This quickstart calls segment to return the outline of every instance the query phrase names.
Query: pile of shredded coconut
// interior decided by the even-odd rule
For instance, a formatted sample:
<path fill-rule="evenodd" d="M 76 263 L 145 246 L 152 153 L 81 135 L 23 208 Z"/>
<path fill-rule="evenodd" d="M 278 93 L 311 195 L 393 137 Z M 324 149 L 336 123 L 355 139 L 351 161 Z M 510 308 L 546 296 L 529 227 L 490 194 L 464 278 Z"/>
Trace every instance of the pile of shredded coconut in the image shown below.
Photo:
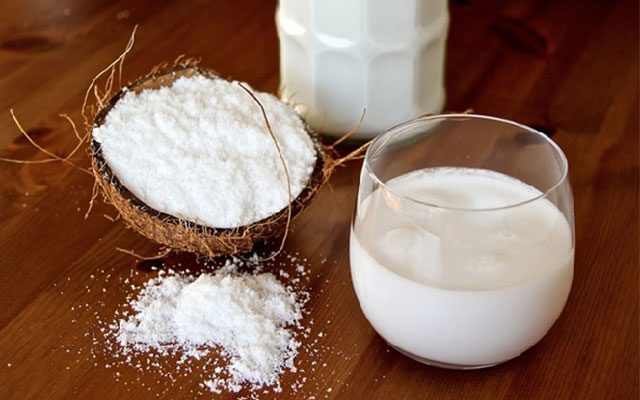
<path fill-rule="evenodd" d="M 321 313 L 328 318 L 316 322 L 310 313 L 310 288 L 312 278 L 315 295 L 322 295 L 331 280 L 322 276 L 325 269 L 313 274 L 307 259 L 298 253 L 283 253 L 278 259 L 265 261 L 255 253 L 248 258 L 196 259 L 181 255 L 162 260 L 136 262 L 134 268 L 124 269 L 118 264 L 103 268 L 95 268 L 83 290 L 94 295 L 90 303 L 81 297 L 70 308 L 74 334 L 65 338 L 54 350 L 75 356 L 64 369 L 69 373 L 78 373 L 81 363 L 88 363 L 111 371 L 115 383 L 125 390 L 138 393 L 142 390 L 158 398 L 206 398 L 206 393 L 233 392 L 238 399 L 257 399 L 284 396 L 317 399 L 334 397 L 336 385 L 348 387 L 351 383 L 341 380 L 330 360 L 340 359 L 351 363 L 361 352 L 347 336 L 331 333 L 336 309 L 327 301 L 323 302 Z M 232 377 L 231 365 L 249 365 L 241 352 L 235 357 L 225 347 L 227 339 L 217 345 L 202 345 L 178 341 L 176 324 L 170 322 L 175 315 L 177 300 L 185 288 L 196 282 L 203 273 L 217 281 L 229 277 L 243 279 L 230 282 L 252 282 L 251 276 L 262 277 L 265 272 L 271 273 L 267 281 L 277 278 L 285 292 L 296 298 L 296 306 L 284 299 L 286 314 L 298 309 L 304 318 L 277 328 L 289 339 L 291 346 L 272 359 L 282 361 L 274 368 L 283 372 L 270 384 L 257 384 L 243 378 L 243 371 Z M 79 281 L 68 276 L 52 285 L 62 300 L 76 292 Z M 261 363 L 262 368 L 251 369 L 265 382 L 270 381 L 267 364 Z M 346 338 L 349 350 L 341 350 L 334 347 Z M 15 366 L 20 360 L 8 360 L 7 367 Z M 114 309 L 114 299 L 120 297 L 121 306 Z M 277 289 L 275 298 L 285 299 Z M 236 291 L 245 286 L 232 284 Z M 232 298 L 239 299 L 245 297 L 235 293 Z M 199 317 L 188 321 L 201 323 Z M 321 259 L 320 264 L 325 265 L 328 259 Z M 339 285 L 348 285 L 344 279 Z M 243 310 L 240 321 L 246 316 Z M 215 311 L 218 317 L 223 311 Z"/>
<path fill-rule="evenodd" d="M 270 216 L 286 207 L 289 202 L 286 175 L 279 155 L 258 105 L 237 83 L 197 75 L 177 79 L 172 86 L 126 93 L 108 113 L 103 124 L 93 129 L 94 139 L 101 144 L 103 156 L 116 176 L 134 195 L 152 208 L 183 219 L 213 227 L 227 228 L 250 224 Z M 293 198 L 297 197 L 306 185 L 312 173 L 317 157 L 316 151 L 301 119 L 292 108 L 268 93 L 255 93 L 265 109 L 289 170 Z"/>
<path fill-rule="evenodd" d="M 224 390 L 238 392 L 244 385 L 254 389 L 270 386 L 279 391 L 279 376 L 287 369 L 295 372 L 294 360 L 300 345 L 293 331 L 302 317 L 302 302 L 291 288 L 285 287 L 272 273 L 236 273 L 223 270 L 216 273 L 205 273 L 196 278 L 178 274 L 163 274 L 147 282 L 140 294 L 131 304 L 133 313 L 113 326 L 115 338 L 125 353 L 130 352 L 139 353 L 154 350 L 163 352 L 179 350 L 187 357 L 201 358 L 209 355 L 211 349 L 217 349 L 229 362 L 223 367 L 218 367 L 215 375 L 201 384 L 216 394 Z"/>

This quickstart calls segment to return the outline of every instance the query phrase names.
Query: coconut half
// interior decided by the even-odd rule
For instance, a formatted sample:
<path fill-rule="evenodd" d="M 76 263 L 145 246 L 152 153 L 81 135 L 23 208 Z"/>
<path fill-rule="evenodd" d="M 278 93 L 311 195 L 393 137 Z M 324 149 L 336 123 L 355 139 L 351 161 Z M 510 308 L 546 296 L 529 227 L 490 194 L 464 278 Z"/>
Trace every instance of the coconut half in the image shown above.
<path fill-rule="evenodd" d="M 207 256 L 226 255 L 249 251 L 254 247 L 255 243 L 283 235 L 288 227 L 289 204 L 261 219 L 241 226 L 223 227 L 207 226 L 198 218 L 185 218 L 155 208 L 146 203 L 123 183 L 110 165 L 105 156 L 101 142 L 92 134 L 91 147 L 91 155 L 93 172 L 106 200 L 116 208 L 124 220 L 134 229 L 143 235 L 169 248 L 199 253 Z M 169 87 L 179 78 L 199 75 L 211 79 L 223 79 L 210 70 L 191 65 L 179 65 L 152 73 L 128 85 L 115 94 L 96 114 L 93 123 L 93 131 L 104 125 L 109 114 L 118 102 L 129 92 L 139 93 L 145 90 L 155 90 L 165 87 Z M 315 163 L 306 183 L 290 205 L 292 218 L 300 213 L 326 181 L 329 174 L 329 157 L 323 149 L 317 134 L 311 131 L 301 118 L 296 115 L 302 123 L 302 127 L 311 140 L 315 154 Z M 251 112 L 260 113 L 257 105 Z"/>

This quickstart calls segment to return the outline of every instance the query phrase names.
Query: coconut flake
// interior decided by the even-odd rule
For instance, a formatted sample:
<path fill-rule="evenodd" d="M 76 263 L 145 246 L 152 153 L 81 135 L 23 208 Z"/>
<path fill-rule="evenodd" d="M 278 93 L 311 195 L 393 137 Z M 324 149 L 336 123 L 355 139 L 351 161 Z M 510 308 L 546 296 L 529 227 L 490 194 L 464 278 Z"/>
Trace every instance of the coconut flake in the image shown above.
<path fill-rule="evenodd" d="M 207 355 L 210 348 L 217 348 L 230 362 L 224 367 L 227 378 L 215 377 L 202 383 L 215 394 L 223 389 L 238 392 L 245 384 L 253 388 L 272 387 L 279 391 L 279 376 L 287 369 L 295 372 L 294 359 L 297 354 L 300 343 L 295 337 L 293 329 L 302 317 L 302 302 L 298 300 L 294 291 L 281 284 L 272 273 L 246 274 L 233 274 L 220 272 L 213 274 L 203 274 L 196 278 L 181 275 L 161 276 L 148 282 L 138 298 L 132 302 L 133 314 L 119 322 L 115 338 L 124 351 L 142 352 L 180 350 L 187 358 L 200 358 Z"/>
<path fill-rule="evenodd" d="M 289 202 L 287 180 L 280 157 L 257 104 L 237 83 L 197 75 L 190 77 L 179 77 L 172 86 L 144 90 L 139 93 L 129 91 L 114 106 L 107 115 L 103 124 L 93 129 L 93 137 L 101 146 L 104 158 L 121 183 L 146 204 L 159 211 L 193 222 L 213 227 L 228 228 L 249 224 L 268 217 L 285 208 Z M 265 93 L 255 93 L 267 113 L 274 134 L 280 146 L 289 170 L 292 198 L 297 197 L 305 187 L 312 173 L 317 157 L 316 151 L 301 119 L 294 110 L 272 95 Z"/>

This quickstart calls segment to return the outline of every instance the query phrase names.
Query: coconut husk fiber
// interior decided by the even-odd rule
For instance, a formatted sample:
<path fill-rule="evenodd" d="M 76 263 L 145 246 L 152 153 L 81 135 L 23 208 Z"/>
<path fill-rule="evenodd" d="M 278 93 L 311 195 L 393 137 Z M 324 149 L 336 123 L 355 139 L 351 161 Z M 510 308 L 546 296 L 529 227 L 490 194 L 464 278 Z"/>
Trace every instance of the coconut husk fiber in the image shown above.
<path fill-rule="evenodd" d="M 125 187 L 111 169 L 103 156 L 100 144 L 91 137 L 90 148 L 92 171 L 106 201 L 114 206 L 129 226 L 144 236 L 171 249 L 198 253 L 206 256 L 229 255 L 253 250 L 255 243 L 285 235 L 289 227 L 289 222 L 303 210 L 311 201 L 320 188 L 324 185 L 337 164 L 331 149 L 322 145 L 317 135 L 305 125 L 306 130 L 313 142 L 317 153 L 316 164 L 307 184 L 300 194 L 286 207 L 269 217 L 248 225 L 231 228 L 220 228 L 205 226 L 173 216 L 151 208 Z M 151 73 L 127 85 L 104 102 L 99 102 L 92 126 L 96 127 L 103 124 L 108 113 L 127 91 L 139 92 L 145 89 L 155 89 L 172 84 L 175 79 L 185 76 L 203 75 L 211 79 L 222 79 L 214 71 L 197 66 L 192 61 L 154 68 Z"/>

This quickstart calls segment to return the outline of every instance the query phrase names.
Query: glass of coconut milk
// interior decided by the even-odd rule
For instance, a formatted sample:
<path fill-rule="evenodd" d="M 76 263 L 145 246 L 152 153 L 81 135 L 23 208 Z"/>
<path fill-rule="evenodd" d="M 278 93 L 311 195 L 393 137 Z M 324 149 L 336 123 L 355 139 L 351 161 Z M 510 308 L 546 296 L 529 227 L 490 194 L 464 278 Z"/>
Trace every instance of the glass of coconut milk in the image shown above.
<path fill-rule="evenodd" d="M 363 312 L 376 331 L 397 350 L 421 362 L 446 368 L 469 369 L 488 367 L 514 358 L 542 339 L 563 310 L 572 285 L 574 256 L 574 228 L 572 192 L 569 184 L 567 159 L 559 147 L 542 133 L 514 122 L 481 115 L 451 114 L 417 118 L 389 130 L 373 141 L 365 156 L 350 238 L 350 261 L 353 284 Z"/>

